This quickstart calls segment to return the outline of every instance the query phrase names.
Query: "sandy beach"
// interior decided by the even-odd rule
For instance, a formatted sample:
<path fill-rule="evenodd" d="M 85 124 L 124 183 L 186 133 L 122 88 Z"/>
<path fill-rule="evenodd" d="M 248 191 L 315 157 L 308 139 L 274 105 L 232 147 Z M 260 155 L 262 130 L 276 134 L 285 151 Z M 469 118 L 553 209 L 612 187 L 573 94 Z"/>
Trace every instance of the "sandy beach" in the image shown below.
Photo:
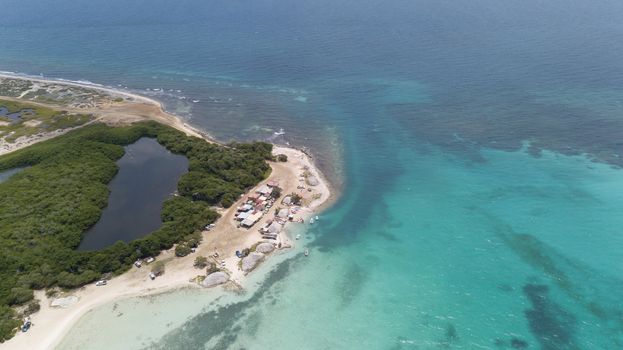
<path fill-rule="evenodd" d="M 265 241 L 257 230 L 274 217 L 273 210 L 264 215 L 261 220 L 249 229 L 239 227 L 234 219 L 237 207 L 245 201 L 246 195 L 229 209 L 220 211 L 222 216 L 211 230 L 203 232 L 203 241 L 194 253 L 182 258 L 174 256 L 174 248 L 163 252 L 155 258 L 166 263 L 165 273 L 154 280 L 149 279 L 150 266 L 133 267 L 125 273 L 109 280 L 106 286 L 89 285 L 61 296 L 68 302 L 63 306 L 52 306 L 53 299 L 47 298 L 44 291 L 36 291 L 35 296 L 40 300 L 41 310 L 31 316 L 33 327 L 26 333 L 17 333 L 15 337 L 0 345 L 1 349 L 53 349 L 83 314 L 97 306 L 125 298 L 157 294 L 180 288 L 203 288 L 193 280 L 200 275 L 205 275 L 205 269 L 197 269 L 192 265 L 197 256 L 206 256 L 219 265 L 224 261 L 224 269 L 231 277 L 225 288 L 234 289 L 244 288 L 245 273 L 239 267 L 240 259 L 235 256 L 235 252 Z M 269 241 L 284 248 L 295 246 L 296 241 L 288 236 L 287 231 L 297 225 L 308 225 L 308 219 L 329 204 L 334 199 L 329 183 L 308 155 L 297 149 L 274 146 L 273 154 L 287 154 L 288 162 L 269 162 L 272 169 L 271 176 L 249 192 L 271 181 L 276 181 L 282 189 L 282 196 L 275 205 L 276 208 L 283 195 L 298 193 L 305 199 L 296 215 L 295 222 L 290 222 L 275 241 Z M 63 109 L 96 115 L 98 120 L 115 126 L 143 120 L 154 120 L 169 125 L 194 136 L 203 137 L 208 142 L 214 142 L 204 133 L 186 124 L 175 116 L 164 111 L 160 103 L 145 97 L 108 88 L 76 83 L 68 83 L 0 74 L 0 77 L 7 77 L 100 90 L 112 96 L 121 96 L 124 102 L 112 102 L 86 108 Z M 6 153 L 60 134 L 51 136 L 39 137 L 20 143 Z M 309 175 L 319 180 L 316 186 L 306 186 L 306 179 Z M 303 219 L 305 223 L 298 223 L 298 219 Z M 216 251 L 218 258 L 212 258 Z M 278 250 L 270 254 L 280 254 Z"/>

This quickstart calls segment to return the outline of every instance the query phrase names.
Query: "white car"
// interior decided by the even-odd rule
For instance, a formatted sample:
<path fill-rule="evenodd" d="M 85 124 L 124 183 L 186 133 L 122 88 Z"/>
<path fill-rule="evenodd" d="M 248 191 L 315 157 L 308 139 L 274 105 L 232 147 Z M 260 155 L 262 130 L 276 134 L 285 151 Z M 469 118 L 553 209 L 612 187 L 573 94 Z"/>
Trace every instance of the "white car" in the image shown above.
<path fill-rule="evenodd" d="M 98 286 L 103 286 L 107 285 L 107 281 L 105 280 L 101 280 L 97 281 L 95 285 Z"/>
<path fill-rule="evenodd" d="M 147 257 L 149 258 L 145 259 L 145 262 L 148 264 L 156 260 L 152 257 Z"/>
<path fill-rule="evenodd" d="M 139 260 L 135 261 L 134 265 L 138 268 L 141 268 L 142 264 L 143 263 Z"/>
<path fill-rule="evenodd" d="M 149 274 L 150 279 L 153 280 L 157 277 L 156 276 L 153 272 Z"/>

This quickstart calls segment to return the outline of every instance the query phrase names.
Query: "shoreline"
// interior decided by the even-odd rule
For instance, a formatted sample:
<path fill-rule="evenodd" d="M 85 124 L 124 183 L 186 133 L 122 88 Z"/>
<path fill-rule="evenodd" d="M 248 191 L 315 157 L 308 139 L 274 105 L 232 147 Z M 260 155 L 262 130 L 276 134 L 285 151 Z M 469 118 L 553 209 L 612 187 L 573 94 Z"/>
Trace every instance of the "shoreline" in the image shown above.
<path fill-rule="evenodd" d="M 40 301 L 41 309 L 31 317 L 34 326 L 26 333 L 19 332 L 11 339 L 0 345 L 1 349 L 50 349 L 57 346 L 81 317 L 98 306 L 124 299 L 161 294 L 184 288 L 197 288 L 206 290 L 243 289 L 247 274 L 238 268 L 238 258 L 232 253 L 236 250 L 249 247 L 258 242 L 266 242 L 256 231 L 272 217 L 272 209 L 249 230 L 235 227 L 233 218 L 237 208 L 248 194 L 270 181 L 279 181 L 279 185 L 283 190 L 281 200 L 286 194 L 298 192 L 304 172 L 308 172 L 320 181 L 311 192 L 315 197 L 303 208 L 298 216 L 306 221 L 333 203 L 337 197 L 334 188 L 323 173 L 318 168 L 309 154 L 302 150 L 289 147 L 273 145 L 273 154 L 287 154 L 288 162 L 269 162 L 272 169 L 271 175 L 248 192 L 231 207 L 220 211 L 221 217 L 211 231 L 202 231 L 203 239 L 196 252 L 185 257 L 175 257 L 173 248 L 162 252 L 155 258 L 167 262 L 165 274 L 152 281 L 148 278 L 149 268 L 132 268 L 121 275 L 113 277 L 106 286 L 97 287 L 93 283 L 68 292 L 62 297 L 73 296 L 79 299 L 65 308 L 51 306 L 52 298 L 47 297 L 44 290 L 35 291 L 35 298 Z M 122 103 L 106 105 L 102 108 L 86 108 L 78 111 L 93 113 L 98 121 L 113 125 L 127 124 L 141 120 L 154 120 L 175 128 L 189 135 L 199 137 L 209 142 L 218 143 L 206 133 L 187 124 L 179 117 L 165 111 L 161 102 L 144 96 L 98 85 L 25 76 L 0 71 L 0 78 L 17 79 L 64 86 L 71 86 L 103 92 L 111 96 L 125 98 Z M 229 282 L 219 288 L 204 288 L 189 280 L 205 273 L 205 269 L 197 269 L 192 265 L 196 256 L 211 256 L 214 251 L 220 252 L 218 260 L 225 260 L 224 270 L 230 274 Z M 294 249 L 296 243 L 287 233 L 292 225 L 303 225 L 291 221 L 279 236 L 278 241 L 284 247 L 269 254 L 261 265 L 270 264 L 271 257 L 284 249 Z M 33 137 L 32 142 L 22 143 L 4 154 L 62 134 L 69 130 L 48 137 Z M 38 103 L 28 99 L 8 98 L 30 103 Z M 54 103 L 44 105 L 59 107 Z"/>

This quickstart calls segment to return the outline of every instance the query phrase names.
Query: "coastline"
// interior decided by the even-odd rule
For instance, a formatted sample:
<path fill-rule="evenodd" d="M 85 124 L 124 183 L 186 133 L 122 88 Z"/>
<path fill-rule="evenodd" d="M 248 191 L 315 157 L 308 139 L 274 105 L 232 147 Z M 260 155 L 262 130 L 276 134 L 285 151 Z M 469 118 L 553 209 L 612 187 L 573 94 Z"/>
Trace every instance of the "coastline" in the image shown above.
<path fill-rule="evenodd" d="M 0 345 L 1 349 L 51 349 L 58 345 L 76 322 L 85 314 L 98 306 L 122 299 L 159 294 L 185 288 L 203 288 L 190 280 L 205 273 L 205 269 L 197 269 L 192 265 L 196 256 L 211 256 L 216 250 L 225 262 L 225 270 L 230 274 L 230 281 L 222 288 L 243 290 L 246 273 L 238 268 L 239 260 L 233 253 L 237 250 L 252 246 L 259 241 L 265 241 L 257 232 L 257 228 L 263 226 L 273 215 L 267 214 L 252 228 L 247 230 L 236 227 L 233 220 L 236 209 L 243 201 L 246 195 L 228 209 L 220 211 L 222 216 L 211 231 L 203 231 L 203 240 L 196 253 L 183 257 L 175 257 L 173 249 L 161 252 L 156 259 L 167 262 L 165 274 L 152 281 L 148 278 L 149 268 L 140 269 L 133 266 L 130 270 L 109 280 L 108 286 L 98 287 L 93 284 L 68 292 L 65 296 L 75 296 L 78 300 L 65 308 L 51 306 L 52 299 L 47 297 L 44 291 L 35 291 L 35 297 L 40 301 L 41 309 L 31 317 L 34 326 L 26 333 L 18 333 L 11 339 Z M 121 97 L 125 100 L 120 103 L 110 103 L 82 109 L 63 108 L 72 112 L 91 113 L 96 116 L 96 120 L 113 125 L 126 124 L 142 120 L 154 120 L 173 127 L 190 135 L 202 138 L 208 142 L 216 142 L 207 134 L 187 124 L 180 118 L 165 111 L 162 103 L 144 96 L 111 88 L 77 82 L 70 82 L 17 75 L 0 72 L 0 78 L 27 80 L 50 84 L 76 87 L 104 92 L 112 97 Z M 303 172 L 308 172 L 319 180 L 313 191 L 316 197 L 303 208 L 298 216 L 306 221 L 313 215 L 327 208 L 336 198 L 335 190 L 327 179 L 314 163 L 310 155 L 301 150 L 275 145 L 272 153 L 288 155 L 287 163 L 269 162 L 272 169 L 270 176 L 255 187 L 250 192 L 270 181 L 279 181 L 284 195 L 298 191 Z M 0 151 L 1 155 L 68 132 L 64 131 L 48 137 L 32 137 L 31 142 L 24 142 L 5 152 Z M 295 241 L 288 237 L 288 227 L 280 234 L 277 242 L 286 248 L 294 247 Z M 17 100 L 32 103 L 37 101 L 8 97 Z M 270 262 L 270 255 L 279 254 L 278 250 L 268 256 Z M 62 107 L 54 104 L 45 104 L 49 106 Z M 303 225 L 298 223 L 290 223 L 287 225 Z"/>
<path fill-rule="evenodd" d="M 68 81 L 40 78 L 6 72 L 0 72 L 0 79 L 10 79 L 35 82 L 43 84 L 73 87 L 90 90 L 108 95 L 108 101 L 90 106 L 74 107 L 52 102 L 41 103 L 36 100 L 7 96 L 0 96 L 1 99 L 25 102 L 37 105 L 59 108 L 74 113 L 87 113 L 95 116 L 94 122 L 103 122 L 110 125 L 126 124 L 144 120 L 153 120 L 180 130 L 188 135 L 202 138 L 211 143 L 217 142 L 209 134 L 189 125 L 181 118 L 166 111 L 163 104 L 159 101 L 138 94 L 99 85 Z M 6 154 L 16 150 L 63 134 L 74 129 L 66 129 L 46 134 L 20 139 L 13 143 L 7 143 L 0 139 L 0 155 Z M 112 102 L 117 97 L 124 100 L 120 102 Z"/>

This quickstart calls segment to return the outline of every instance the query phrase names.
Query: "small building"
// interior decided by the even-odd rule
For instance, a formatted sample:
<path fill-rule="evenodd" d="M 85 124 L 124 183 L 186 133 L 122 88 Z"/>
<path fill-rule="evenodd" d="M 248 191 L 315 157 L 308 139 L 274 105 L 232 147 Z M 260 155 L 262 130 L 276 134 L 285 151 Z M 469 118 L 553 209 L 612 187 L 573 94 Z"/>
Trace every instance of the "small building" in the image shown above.
<path fill-rule="evenodd" d="M 250 215 L 245 219 L 242 221 L 241 225 L 244 227 L 250 227 L 252 226 L 262 217 L 263 213 L 261 212 L 257 212 L 255 213 Z"/>
<path fill-rule="evenodd" d="M 275 188 L 273 187 L 277 187 L 279 186 L 279 182 L 275 180 L 271 180 L 267 182 L 267 186 L 271 187 Z"/>
<path fill-rule="evenodd" d="M 258 193 L 259 193 L 264 196 L 268 196 L 272 193 L 273 189 L 267 185 L 262 185 L 255 191 Z"/>
<path fill-rule="evenodd" d="M 282 209 L 278 212 L 277 216 L 282 219 L 287 219 L 289 215 L 289 210 L 287 209 Z"/>
<path fill-rule="evenodd" d="M 251 204 L 246 204 L 242 205 L 242 206 L 238 208 L 238 211 L 245 212 L 247 212 L 254 208 L 253 207 Z"/>
<path fill-rule="evenodd" d="M 249 212 L 242 212 L 238 214 L 236 219 L 239 221 L 241 221 L 246 219 L 252 214 Z"/>
<path fill-rule="evenodd" d="M 277 234 L 282 230 L 283 226 L 277 222 L 275 221 L 270 225 L 268 226 L 267 231 L 269 233 L 273 234 Z"/>

